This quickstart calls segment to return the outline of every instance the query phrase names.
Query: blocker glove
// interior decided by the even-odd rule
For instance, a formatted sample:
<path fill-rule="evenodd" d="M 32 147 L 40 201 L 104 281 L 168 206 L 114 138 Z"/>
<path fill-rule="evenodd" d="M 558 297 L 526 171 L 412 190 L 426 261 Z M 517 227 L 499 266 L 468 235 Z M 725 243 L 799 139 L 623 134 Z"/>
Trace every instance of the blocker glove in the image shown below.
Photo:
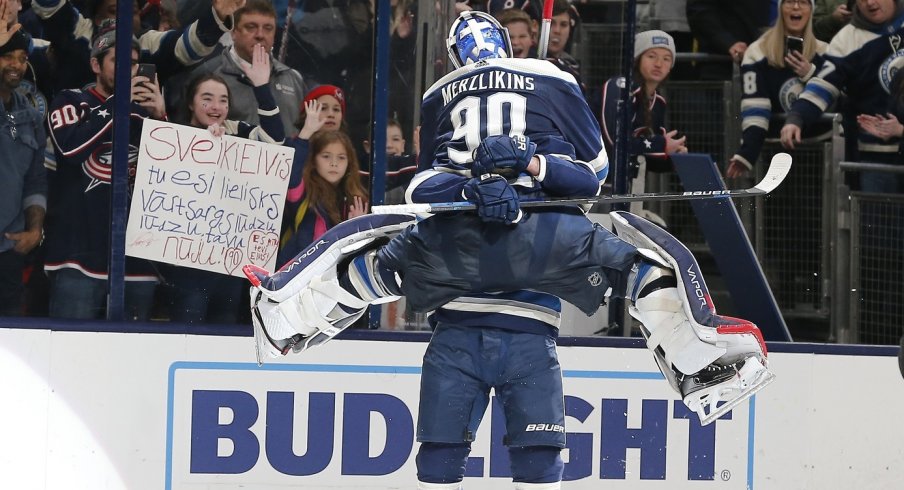
<path fill-rule="evenodd" d="M 485 174 L 496 174 L 505 176 L 509 178 L 515 178 L 526 169 L 536 151 L 537 145 L 531 142 L 527 136 L 521 135 L 510 136 L 506 135 L 493 135 L 484 139 L 474 151 L 472 168 L 471 169 L 472 177 L 479 177 Z"/>
<path fill-rule="evenodd" d="M 488 175 L 483 178 L 472 178 L 465 185 L 463 191 L 464 197 L 470 202 L 476 205 L 478 214 L 484 222 L 489 222 L 511 224 L 517 223 L 522 217 L 519 198 L 516 190 L 503 177 L 496 175 Z"/>

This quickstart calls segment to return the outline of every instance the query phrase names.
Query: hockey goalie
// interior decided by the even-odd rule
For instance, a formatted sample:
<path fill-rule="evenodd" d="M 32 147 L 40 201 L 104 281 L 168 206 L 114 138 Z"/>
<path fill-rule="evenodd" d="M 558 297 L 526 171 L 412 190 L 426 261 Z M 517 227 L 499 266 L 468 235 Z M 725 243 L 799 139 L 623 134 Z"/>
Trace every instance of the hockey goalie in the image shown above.
<path fill-rule="evenodd" d="M 640 322 L 643 335 L 663 375 L 685 404 L 699 415 L 702 424 L 708 424 L 767 385 L 775 377 L 767 368 L 767 350 L 759 329 L 751 322 L 717 315 L 700 269 L 691 253 L 679 241 L 655 224 L 627 212 L 612 212 L 617 237 L 579 214 L 560 213 L 557 240 L 548 256 L 558 258 L 540 264 L 529 256 L 510 256 L 511 263 L 523 265 L 511 277 L 485 276 L 488 264 L 480 260 L 465 260 L 461 257 L 504 257 L 513 242 L 532 243 L 545 223 L 530 213 L 519 225 L 508 229 L 505 242 L 475 241 L 467 226 L 453 226 L 465 218 L 435 216 L 419 222 L 411 215 L 369 215 L 350 220 L 330 230 L 298 257 L 273 275 L 252 265 L 244 268 L 253 285 L 251 292 L 254 328 L 259 360 L 301 351 L 329 340 L 363 315 L 369 305 L 393 301 L 404 295 L 414 311 L 431 311 L 467 293 L 489 293 L 511 289 L 529 289 L 553 294 L 592 314 L 609 295 L 630 300 L 630 314 Z M 430 249 L 436 242 L 461 244 L 453 251 Z M 454 264 L 465 267 L 447 267 L 443 254 L 455 254 Z M 470 223 L 479 235 L 481 223 Z"/>
<path fill-rule="evenodd" d="M 252 283 L 251 299 L 258 359 L 302 351 L 330 340 L 364 314 L 368 306 L 403 296 L 414 311 L 429 312 L 433 334 L 424 355 L 417 422 L 418 490 L 459 490 L 463 479 L 470 447 L 493 390 L 503 409 L 513 483 L 517 490 L 559 490 L 564 471 L 560 450 L 565 447 L 565 399 L 556 347 L 562 299 L 591 314 L 609 297 L 626 298 L 665 379 L 706 425 L 773 380 L 760 330 L 749 322 L 717 316 L 696 262 L 686 248 L 664 230 L 630 213 L 613 213 L 616 234 L 590 222 L 578 206 L 559 205 L 521 209 L 521 199 L 595 198 L 609 171 L 598 125 L 574 77 L 545 60 L 513 59 L 507 31 L 490 14 L 466 10 L 452 23 L 446 43 L 454 70 L 424 92 L 418 169 L 405 193 L 408 203 L 470 202 L 475 211 L 440 213 L 420 221 L 408 214 L 365 215 L 334 226 L 273 275 L 252 266 L 244 269 Z M 656 38 L 670 46 L 667 33 Z"/>

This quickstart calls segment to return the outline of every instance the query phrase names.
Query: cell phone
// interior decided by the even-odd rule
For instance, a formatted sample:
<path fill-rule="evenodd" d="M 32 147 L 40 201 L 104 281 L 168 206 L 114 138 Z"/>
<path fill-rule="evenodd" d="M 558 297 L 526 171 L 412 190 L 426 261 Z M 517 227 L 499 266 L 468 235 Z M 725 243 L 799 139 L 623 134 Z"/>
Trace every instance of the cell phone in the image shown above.
<path fill-rule="evenodd" d="M 143 63 L 138 65 L 136 76 L 145 76 L 153 83 L 155 79 L 156 71 L 156 66 L 153 64 L 145 64 Z"/>
<path fill-rule="evenodd" d="M 856 0 L 847 0 L 846 6 L 848 11 L 851 12 L 853 12 L 854 8 L 855 8 Z"/>
<path fill-rule="evenodd" d="M 785 47 L 785 56 L 791 51 L 796 51 L 802 54 L 803 50 L 804 39 L 799 37 L 791 36 L 786 36 Z"/>

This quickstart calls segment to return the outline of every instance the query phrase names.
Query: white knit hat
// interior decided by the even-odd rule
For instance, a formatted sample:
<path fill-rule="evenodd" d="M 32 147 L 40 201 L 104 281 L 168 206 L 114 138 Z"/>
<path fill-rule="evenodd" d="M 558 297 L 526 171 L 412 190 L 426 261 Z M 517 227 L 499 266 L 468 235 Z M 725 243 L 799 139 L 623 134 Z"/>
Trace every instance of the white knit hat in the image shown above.
<path fill-rule="evenodd" d="M 659 30 L 651 30 L 638 33 L 635 37 L 634 48 L 634 57 L 635 61 L 646 51 L 653 48 L 664 48 L 670 51 L 673 57 L 672 66 L 675 64 L 676 50 L 674 39 L 666 32 Z"/>

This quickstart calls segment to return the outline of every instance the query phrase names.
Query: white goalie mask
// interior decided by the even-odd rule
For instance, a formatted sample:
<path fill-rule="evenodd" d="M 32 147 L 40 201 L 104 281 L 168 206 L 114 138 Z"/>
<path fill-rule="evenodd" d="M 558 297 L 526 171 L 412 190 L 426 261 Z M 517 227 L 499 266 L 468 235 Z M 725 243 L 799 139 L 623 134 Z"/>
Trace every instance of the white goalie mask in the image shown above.
<path fill-rule="evenodd" d="M 466 11 L 461 13 L 451 26 L 446 44 L 451 62 L 457 68 L 485 59 L 496 58 L 512 58 L 512 50 L 508 31 L 493 17 L 487 13 L 476 11 Z"/>

